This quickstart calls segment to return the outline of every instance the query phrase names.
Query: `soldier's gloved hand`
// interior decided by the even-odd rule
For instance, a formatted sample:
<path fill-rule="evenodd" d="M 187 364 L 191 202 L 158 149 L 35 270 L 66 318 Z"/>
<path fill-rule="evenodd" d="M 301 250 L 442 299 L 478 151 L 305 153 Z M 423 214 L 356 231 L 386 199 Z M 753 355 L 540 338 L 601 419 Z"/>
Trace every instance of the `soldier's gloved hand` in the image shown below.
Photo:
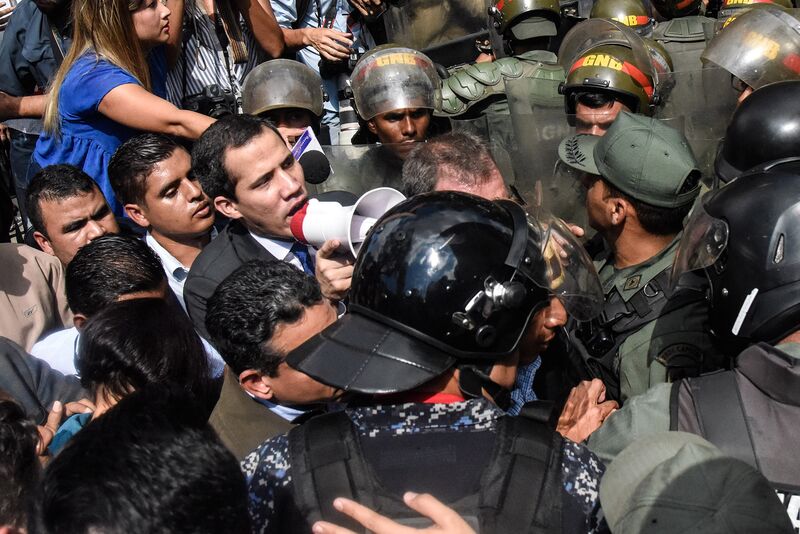
<path fill-rule="evenodd" d="M 320 284 L 322 293 L 326 297 L 333 300 L 343 300 L 350 288 L 352 279 L 354 259 L 336 252 L 341 243 L 337 240 L 327 240 L 318 251 L 316 255 L 315 275 Z"/>
<path fill-rule="evenodd" d="M 572 389 L 559 418 L 556 429 L 562 436 L 577 443 L 581 443 L 591 435 L 596 429 L 600 427 L 607 417 L 619 407 L 616 401 L 605 401 L 606 389 L 602 381 L 597 378 L 590 381 L 583 381 L 577 386 Z"/>
<path fill-rule="evenodd" d="M 341 512 L 351 517 L 370 531 L 376 534 L 412 534 L 416 533 L 461 534 L 475 534 L 474 530 L 454 511 L 429 494 L 417 494 L 408 492 L 403 495 L 406 505 L 432 520 L 434 525 L 428 528 L 420 529 L 403 526 L 390 519 L 375 512 L 349 499 L 339 498 L 334 501 L 334 507 Z M 321 521 L 314 524 L 312 529 L 315 534 L 356 534 L 352 531 L 330 523 Z"/>

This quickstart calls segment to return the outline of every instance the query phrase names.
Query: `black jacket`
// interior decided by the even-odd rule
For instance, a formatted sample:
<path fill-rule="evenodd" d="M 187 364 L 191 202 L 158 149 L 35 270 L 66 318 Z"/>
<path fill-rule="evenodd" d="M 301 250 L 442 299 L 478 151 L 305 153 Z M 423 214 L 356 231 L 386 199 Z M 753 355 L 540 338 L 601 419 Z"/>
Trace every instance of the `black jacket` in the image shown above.
<path fill-rule="evenodd" d="M 209 338 L 205 323 L 207 301 L 221 282 L 235 270 L 246 262 L 256 260 L 277 260 L 252 237 L 244 225 L 234 219 L 203 250 L 193 263 L 184 286 L 184 297 L 187 311 L 195 327 L 202 337 L 208 340 Z"/>
<path fill-rule="evenodd" d="M 0 337 L 0 390 L 11 396 L 24 410 L 28 417 L 40 425 L 45 423 L 49 411 L 56 400 L 67 403 L 90 397 L 89 393 L 83 389 L 77 377 L 63 374 L 50 368 L 46 362 L 28 354 L 17 344 L 6 338 Z"/>

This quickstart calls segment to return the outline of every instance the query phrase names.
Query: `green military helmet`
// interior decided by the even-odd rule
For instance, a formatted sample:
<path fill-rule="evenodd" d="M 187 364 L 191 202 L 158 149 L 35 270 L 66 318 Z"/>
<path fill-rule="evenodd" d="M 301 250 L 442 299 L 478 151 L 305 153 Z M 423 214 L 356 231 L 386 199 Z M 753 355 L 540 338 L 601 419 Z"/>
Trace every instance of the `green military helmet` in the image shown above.
<path fill-rule="evenodd" d="M 664 19 L 668 20 L 698 14 L 703 0 L 650 0 L 653 6 Z"/>
<path fill-rule="evenodd" d="M 308 110 L 317 117 L 321 117 L 323 110 L 323 97 L 322 80 L 316 72 L 307 66 L 297 61 L 285 59 L 275 59 L 258 65 L 246 76 L 242 91 L 242 108 L 244 113 L 256 115 L 275 109 L 296 108 Z"/>
<path fill-rule="evenodd" d="M 380 114 L 401 109 L 414 108 L 422 108 L 434 110 L 440 107 L 441 95 L 441 80 L 432 61 L 424 54 L 411 48 L 401 47 L 394 44 L 387 44 L 375 48 L 367 52 L 358 62 L 352 72 L 350 80 L 357 111 L 362 119 L 369 120 Z"/>
<path fill-rule="evenodd" d="M 651 63 L 655 72 L 658 75 L 660 83 L 662 75 L 666 75 L 674 71 L 674 65 L 672 57 L 662 43 L 650 38 L 643 38 L 651 59 Z"/>
<path fill-rule="evenodd" d="M 719 19 L 728 19 L 729 17 L 736 16 L 747 10 L 755 8 L 761 8 L 767 6 L 775 6 L 787 9 L 792 9 L 793 7 L 791 0 L 722 0 L 717 17 Z"/>
<path fill-rule="evenodd" d="M 713 64 L 722 68 L 754 90 L 773 82 L 800 79 L 800 21 L 781 7 L 772 5 L 757 9 L 751 9 L 737 15 L 734 20 L 725 26 L 709 43 L 700 58 L 705 62 Z"/>
<path fill-rule="evenodd" d="M 636 64 L 632 50 L 625 46 L 614 44 L 601 44 L 584 52 L 572 63 L 561 91 L 565 98 L 565 108 L 568 115 L 575 115 L 578 92 L 593 92 L 610 94 L 625 105 L 634 113 L 651 115 L 657 102 L 653 77 L 649 73 L 652 67 L 648 66 L 641 68 Z"/>
<path fill-rule="evenodd" d="M 597 0 L 594 4 L 590 14 L 590 18 L 597 18 L 614 20 L 622 23 L 635 31 L 640 35 L 645 36 L 651 35 L 654 27 L 654 21 L 650 16 L 647 9 L 641 0 Z"/>
<path fill-rule="evenodd" d="M 497 32 L 506 39 L 522 40 L 543 37 L 551 37 L 557 35 L 560 18 L 560 5 L 558 0 L 500 0 L 488 9 L 489 15 Z"/>

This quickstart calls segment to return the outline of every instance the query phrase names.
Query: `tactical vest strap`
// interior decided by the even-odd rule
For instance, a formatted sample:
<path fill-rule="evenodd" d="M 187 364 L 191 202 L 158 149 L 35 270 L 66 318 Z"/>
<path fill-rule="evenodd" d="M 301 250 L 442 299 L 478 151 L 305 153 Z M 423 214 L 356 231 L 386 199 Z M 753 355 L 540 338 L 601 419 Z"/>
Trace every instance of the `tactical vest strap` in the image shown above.
<path fill-rule="evenodd" d="M 353 470 L 360 470 L 361 463 L 348 461 L 359 459 L 351 458 L 352 434 L 352 424 L 344 411 L 320 416 L 292 429 L 289 434 L 289 447 L 292 461 L 294 497 L 298 510 L 308 518 L 309 524 L 321 519 L 339 524 L 357 532 L 363 531 L 363 527 L 353 520 L 337 511 L 333 506 L 333 497 L 343 497 L 354 499 L 367 506 L 371 506 L 369 492 L 355 492 L 351 483 Z"/>
<path fill-rule="evenodd" d="M 561 533 L 561 464 L 562 438 L 543 424 L 529 420 L 524 417 L 503 417 L 500 422 L 498 453 L 485 474 L 484 492 L 481 498 L 481 507 L 497 509 L 494 532 Z"/>
<path fill-rule="evenodd" d="M 739 459 L 758 469 L 758 464 L 749 427 L 746 420 L 746 415 L 737 384 L 736 371 L 710 373 L 700 377 L 687 379 L 685 383 L 687 392 L 694 398 L 695 415 L 702 431 L 702 435 L 728 455 Z M 670 402 L 676 405 L 674 420 L 680 421 L 678 392 Z M 680 387 L 677 382 L 674 388 Z"/>

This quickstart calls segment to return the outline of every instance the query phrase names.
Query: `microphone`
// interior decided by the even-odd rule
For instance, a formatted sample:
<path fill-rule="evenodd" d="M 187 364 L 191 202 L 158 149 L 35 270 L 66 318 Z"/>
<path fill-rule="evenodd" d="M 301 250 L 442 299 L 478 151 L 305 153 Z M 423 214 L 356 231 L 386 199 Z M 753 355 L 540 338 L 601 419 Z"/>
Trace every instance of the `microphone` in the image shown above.
<path fill-rule="evenodd" d="M 324 153 L 314 150 L 308 150 L 299 157 L 298 161 L 304 172 L 306 182 L 313 185 L 317 185 L 326 181 L 331 172 L 330 163 Z"/>

